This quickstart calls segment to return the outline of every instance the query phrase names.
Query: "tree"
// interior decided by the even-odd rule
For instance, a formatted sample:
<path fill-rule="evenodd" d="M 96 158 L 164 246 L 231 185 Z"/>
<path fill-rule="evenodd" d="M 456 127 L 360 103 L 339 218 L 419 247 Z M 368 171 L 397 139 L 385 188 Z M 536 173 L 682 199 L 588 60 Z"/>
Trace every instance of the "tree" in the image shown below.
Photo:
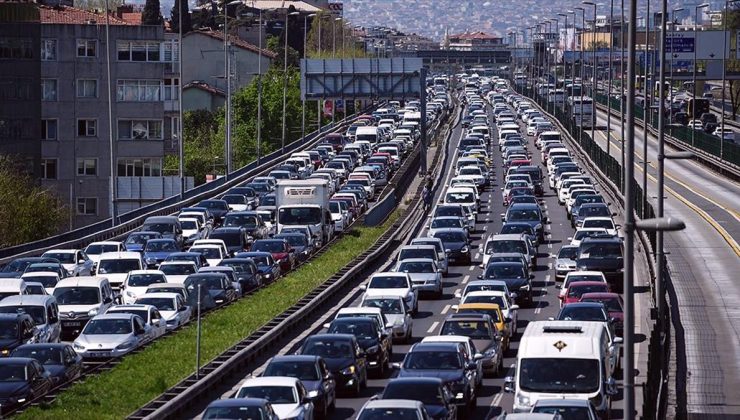
<path fill-rule="evenodd" d="M 171 18 L 170 25 L 172 32 L 176 33 L 179 32 L 180 15 L 182 15 L 182 26 L 183 24 L 182 33 L 184 34 L 192 31 L 192 23 L 187 1 L 175 0 L 174 4 L 171 11 Z"/>
<path fill-rule="evenodd" d="M 164 22 L 160 11 L 160 4 L 159 0 L 146 0 L 145 6 L 142 13 L 142 25 L 160 25 Z"/>
<path fill-rule="evenodd" d="M 58 233 L 68 218 L 70 209 L 60 203 L 55 195 L 35 184 L 32 178 L 16 164 L 22 160 L 7 156 L 0 156 L 0 247 L 6 247 L 41 239 Z"/>
<path fill-rule="evenodd" d="M 277 68 L 282 69 L 284 68 L 285 49 L 285 42 L 283 37 L 269 36 L 267 38 L 266 48 L 276 54 L 276 58 L 272 61 L 272 65 Z M 296 50 L 289 46 L 288 47 L 288 66 L 299 68 L 300 56 Z"/>

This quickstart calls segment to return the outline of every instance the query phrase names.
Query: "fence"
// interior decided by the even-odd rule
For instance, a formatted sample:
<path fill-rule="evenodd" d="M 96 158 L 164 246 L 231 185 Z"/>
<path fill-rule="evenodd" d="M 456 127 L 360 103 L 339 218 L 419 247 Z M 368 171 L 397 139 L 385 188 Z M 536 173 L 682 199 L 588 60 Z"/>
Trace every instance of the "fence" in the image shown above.
<path fill-rule="evenodd" d="M 664 413 L 667 388 L 668 365 L 670 357 L 670 328 L 662 328 L 670 325 L 670 311 L 665 311 L 665 318 L 655 323 L 650 333 L 647 380 L 643 388 L 643 418 L 661 419 Z M 622 186 L 622 169 L 619 161 L 604 150 L 590 135 L 590 129 L 585 130 L 575 124 L 575 120 L 569 116 L 564 109 L 555 106 L 553 115 L 567 130 L 572 138 L 576 141 L 594 164 L 615 186 Z M 633 204 L 636 216 L 642 219 L 655 218 L 655 213 L 653 206 L 646 200 L 643 190 L 637 181 L 632 179 L 632 188 L 635 193 Z M 546 97 L 541 96 L 533 89 L 517 85 L 516 91 L 521 94 L 530 98 L 543 109 L 547 110 L 553 108 L 552 104 L 548 102 Z M 648 253 L 652 255 L 656 248 L 656 233 L 646 233 Z M 664 262 L 663 278 L 666 284 L 670 284 L 670 274 Z M 596 100 L 606 105 L 607 98 L 602 95 Z M 634 113 L 636 117 L 641 118 L 644 114 L 641 108 Z M 612 101 L 611 105 L 619 110 L 619 101 Z M 655 276 L 650 283 L 653 290 L 654 288 Z M 666 296 L 657 297 L 666 303 Z M 654 290 L 650 295 L 655 296 Z M 667 302 L 664 307 L 669 308 Z M 655 266 L 654 262 L 651 267 Z"/>

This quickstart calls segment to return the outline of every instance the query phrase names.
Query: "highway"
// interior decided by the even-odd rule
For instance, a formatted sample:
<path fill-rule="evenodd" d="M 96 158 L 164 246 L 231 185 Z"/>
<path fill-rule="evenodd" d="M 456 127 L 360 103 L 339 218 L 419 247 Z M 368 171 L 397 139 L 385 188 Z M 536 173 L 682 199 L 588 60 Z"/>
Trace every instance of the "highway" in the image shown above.
<path fill-rule="evenodd" d="M 413 343 L 418 342 L 425 336 L 436 335 L 439 326 L 451 309 L 451 305 L 458 303 L 453 293 L 482 273 L 481 253 L 486 236 L 500 232 L 501 226 L 500 214 L 504 212 L 499 181 L 502 177 L 500 152 L 495 148 L 493 160 L 497 179 L 481 195 L 481 209 L 478 215 L 476 232 L 472 234 L 474 258 L 473 265 L 451 266 L 448 276 L 444 278 L 444 297 L 439 300 L 421 299 L 419 310 L 413 321 Z M 543 207 L 548 214 L 551 222 L 546 228 L 546 241 L 539 246 L 538 262 L 533 283 L 535 304 L 531 307 L 524 307 L 519 310 L 518 338 L 524 330 L 529 320 L 541 320 L 556 316 L 559 309 L 558 291 L 555 287 L 552 257 L 574 232 L 554 193 L 546 186 Z M 499 414 L 503 410 L 511 412 L 514 395 L 502 392 L 505 373 L 497 377 L 484 378 L 482 387 L 477 392 L 477 408 L 467 418 L 486 419 Z M 288 340 L 279 352 L 265 356 L 265 361 L 268 357 L 280 354 L 292 354 L 300 347 L 302 340 L 308 336 L 322 331 L 324 323 L 329 322 L 339 308 L 346 306 L 357 306 L 362 292 L 356 288 L 323 316 L 315 320 L 310 328 Z M 395 376 L 392 371 L 388 377 L 377 379 L 370 378 L 367 387 L 358 398 L 338 397 L 336 409 L 330 419 L 351 419 L 369 398 L 381 392 L 390 377 Z M 463 132 L 459 124 L 455 128 L 447 148 L 449 159 L 445 160 L 444 179 L 451 178 L 450 171 L 456 160 L 456 149 Z M 393 362 L 400 362 L 411 345 L 395 343 L 393 347 Z M 505 355 L 504 367 L 509 367 L 514 363 L 519 339 L 515 339 Z M 233 397 L 243 377 L 228 380 L 230 386 L 224 388 L 221 398 Z M 620 395 L 613 404 L 612 418 L 622 418 Z M 535 148 L 533 138 L 529 138 L 529 150 L 533 152 L 533 162 L 541 163 L 539 151 Z M 200 401 L 190 414 L 196 416 L 202 413 L 209 401 Z M 378 267 L 377 271 L 388 271 L 395 258 L 395 253 L 384 266 Z M 244 376 L 250 373 L 258 376 L 264 365 L 249 372 L 244 372 Z M 442 184 L 436 191 L 436 200 L 445 189 Z"/>
<path fill-rule="evenodd" d="M 672 282 L 672 301 L 676 306 L 672 315 L 676 336 L 677 371 L 674 380 L 676 395 L 670 396 L 669 405 L 685 406 L 688 414 L 740 414 L 740 405 L 736 390 L 740 388 L 740 311 L 736 308 L 740 297 L 740 285 L 736 277 L 740 270 L 740 248 L 737 243 L 740 237 L 740 184 L 718 175 L 695 161 L 666 160 L 666 187 L 665 216 L 681 218 L 686 223 L 686 230 L 665 234 L 665 245 Z M 657 139 L 650 134 L 648 144 L 648 189 L 650 197 L 657 196 Z M 635 128 L 636 169 L 635 177 L 641 183 L 642 177 L 643 130 L 638 124 Z M 619 120 L 612 117 L 612 135 L 611 154 L 619 159 L 621 152 Z M 606 150 L 606 130 L 596 132 L 596 141 Z M 597 127 L 606 127 L 606 113 L 599 111 L 597 115 Z M 666 145 L 666 152 L 675 151 Z"/>

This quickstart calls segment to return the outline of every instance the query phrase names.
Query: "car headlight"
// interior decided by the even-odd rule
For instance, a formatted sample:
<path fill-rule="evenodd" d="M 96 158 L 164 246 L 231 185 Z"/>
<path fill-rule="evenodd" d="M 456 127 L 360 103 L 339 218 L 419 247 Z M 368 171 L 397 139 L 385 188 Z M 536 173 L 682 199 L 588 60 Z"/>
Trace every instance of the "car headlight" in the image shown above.
<path fill-rule="evenodd" d="M 116 350 L 124 350 L 129 349 L 135 345 L 137 343 L 133 340 L 130 340 L 126 341 L 117 346 L 116 345 Z"/>
<path fill-rule="evenodd" d="M 615 271 L 618 273 L 622 273 L 624 272 L 624 268 L 620 268 Z"/>
<path fill-rule="evenodd" d="M 530 398 L 527 396 L 523 395 L 519 395 L 517 398 L 517 403 L 521 406 L 529 406 L 530 404 Z"/>
<path fill-rule="evenodd" d="M 73 348 L 77 351 L 84 351 L 85 349 L 86 348 L 77 342 L 74 342 L 73 344 Z"/>
<path fill-rule="evenodd" d="M 65 270 L 67 271 L 67 272 L 70 276 L 74 274 L 75 270 L 76 269 L 73 268 Z"/>
<path fill-rule="evenodd" d="M 493 347 L 491 347 L 484 352 L 484 356 L 488 357 L 492 357 L 496 355 L 497 352 L 495 348 Z"/>
<path fill-rule="evenodd" d="M 1 355 L 2 353 L 2 356 L 8 356 L 10 354 L 10 350 L 8 349 L 2 349 L 0 352 Z"/>
<path fill-rule="evenodd" d="M 319 393 L 319 391 L 317 390 L 313 390 L 308 392 L 308 397 L 310 398 L 314 398 L 318 397 Z"/>
<path fill-rule="evenodd" d="M 379 349 L 379 346 L 373 346 L 369 348 L 366 351 L 367 354 L 374 354 L 378 353 Z"/>
<path fill-rule="evenodd" d="M 89 310 L 87 314 L 88 314 L 88 316 L 92 317 L 96 316 L 99 312 L 99 308 L 93 308 Z"/>
<path fill-rule="evenodd" d="M 463 253 L 465 253 L 469 251 L 469 248 L 467 246 L 463 246 L 465 247 L 462 247 L 460 251 Z"/>
<path fill-rule="evenodd" d="M 354 365 L 352 365 L 342 370 L 341 373 L 344 375 L 352 375 L 355 373 L 356 369 Z"/>

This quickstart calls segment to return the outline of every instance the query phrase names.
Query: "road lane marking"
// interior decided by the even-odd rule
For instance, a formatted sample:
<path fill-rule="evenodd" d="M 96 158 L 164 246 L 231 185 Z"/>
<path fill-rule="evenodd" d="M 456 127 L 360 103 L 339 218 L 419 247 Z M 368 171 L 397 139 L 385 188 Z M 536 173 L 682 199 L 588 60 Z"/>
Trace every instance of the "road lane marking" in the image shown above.
<path fill-rule="evenodd" d="M 545 283 L 546 285 L 550 283 L 551 277 L 550 273 L 549 275 L 548 273 L 545 277 Z M 545 291 L 547 290 L 545 289 L 544 289 Z"/>
<path fill-rule="evenodd" d="M 445 315 L 450 309 L 451 305 L 447 304 L 448 305 L 445 305 L 441 312 L 442 315 Z"/>
<path fill-rule="evenodd" d="M 493 399 L 491 403 L 491 407 L 496 407 L 500 406 L 501 401 L 503 397 L 503 393 L 498 393 Z"/>
<path fill-rule="evenodd" d="M 465 284 L 469 281 L 470 277 L 469 275 L 465 275 L 461 283 L 461 284 Z"/>
<path fill-rule="evenodd" d="M 480 253 L 476 253 L 474 256 L 475 261 L 476 260 L 480 257 Z"/>
<path fill-rule="evenodd" d="M 551 269 L 552 269 L 552 265 L 553 265 L 550 261 L 548 264 L 548 270 Z"/>
<path fill-rule="evenodd" d="M 430 327 L 427 331 L 427 333 L 433 333 L 435 329 L 436 329 L 439 324 L 439 322 L 438 321 L 434 321 Z"/>
<path fill-rule="evenodd" d="M 474 266 L 472 265 L 470 266 L 469 267 L 469 271 L 473 271 L 474 270 Z"/>

